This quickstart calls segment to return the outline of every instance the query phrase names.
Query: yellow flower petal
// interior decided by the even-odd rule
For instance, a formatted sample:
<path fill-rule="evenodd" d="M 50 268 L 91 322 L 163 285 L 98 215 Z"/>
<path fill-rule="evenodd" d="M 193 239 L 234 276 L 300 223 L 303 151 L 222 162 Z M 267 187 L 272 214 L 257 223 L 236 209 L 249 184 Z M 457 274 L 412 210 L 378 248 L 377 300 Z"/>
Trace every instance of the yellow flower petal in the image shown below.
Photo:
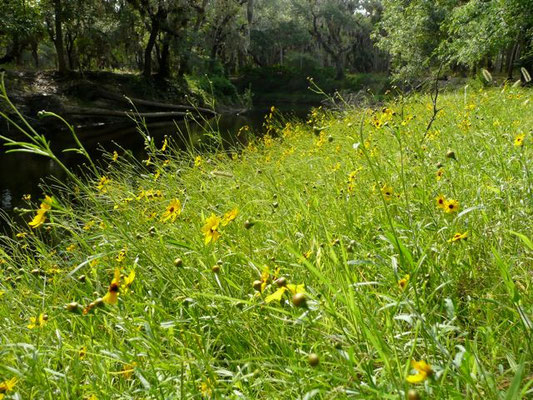
<path fill-rule="evenodd" d="M 272 302 L 273 301 L 281 301 L 283 295 L 287 289 L 286 287 L 282 287 L 277 290 L 277 291 L 266 297 L 265 302 L 268 303 Z"/>
<path fill-rule="evenodd" d="M 305 285 L 303 284 L 297 285 L 291 284 L 287 284 L 287 289 L 293 294 L 300 293 L 304 293 L 305 291 L 304 289 Z"/>
<path fill-rule="evenodd" d="M 420 383 L 427 379 L 427 374 L 422 372 L 415 375 L 410 375 L 406 377 L 407 382 L 415 384 Z"/>

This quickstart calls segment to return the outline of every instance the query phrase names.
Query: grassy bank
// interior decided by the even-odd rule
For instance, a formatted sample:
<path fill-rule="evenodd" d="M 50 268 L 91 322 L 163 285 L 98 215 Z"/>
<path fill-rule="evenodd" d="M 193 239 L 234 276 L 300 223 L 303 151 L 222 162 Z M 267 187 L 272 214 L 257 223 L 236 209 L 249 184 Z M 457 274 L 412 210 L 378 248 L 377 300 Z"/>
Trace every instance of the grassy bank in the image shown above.
<path fill-rule="evenodd" d="M 123 151 L 108 155 L 109 163 L 88 181 L 53 182 L 40 199 L 28 203 L 28 219 L 34 227 L 18 226 L 12 237 L 3 237 L 0 252 L 0 354 L 0 377 L 6 397 L 71 399 L 142 398 L 405 398 L 410 389 L 412 398 L 441 398 L 512 399 L 531 396 L 533 291 L 531 286 L 533 207 L 531 170 L 533 111 L 531 91 L 509 88 L 447 93 L 439 98 L 440 113 L 427 135 L 423 135 L 432 112 L 429 96 L 417 96 L 389 103 L 383 110 L 352 110 L 340 115 L 316 110 L 305 123 L 286 122 L 274 112 L 265 122 L 270 133 L 240 151 L 200 153 L 177 151 L 171 143 L 147 143 L 151 156 L 142 164 Z"/>

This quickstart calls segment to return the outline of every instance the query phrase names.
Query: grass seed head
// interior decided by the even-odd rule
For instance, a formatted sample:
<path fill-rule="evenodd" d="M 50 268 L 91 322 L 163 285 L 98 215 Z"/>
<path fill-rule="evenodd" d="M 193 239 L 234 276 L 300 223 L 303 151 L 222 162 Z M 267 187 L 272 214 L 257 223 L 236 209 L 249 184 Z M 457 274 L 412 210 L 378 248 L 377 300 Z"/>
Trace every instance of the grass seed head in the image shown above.
<path fill-rule="evenodd" d="M 297 307 L 302 307 L 306 306 L 307 299 L 304 293 L 297 293 L 293 295 L 292 300 L 293 304 Z"/>
<path fill-rule="evenodd" d="M 244 223 L 245 230 L 246 229 L 251 229 L 255 224 L 255 223 L 249 220 L 246 220 Z"/>
<path fill-rule="evenodd" d="M 282 277 L 278 278 L 275 282 L 279 287 L 283 287 L 287 285 L 287 279 L 285 277 Z"/>
<path fill-rule="evenodd" d="M 262 281 L 260 280 L 255 280 L 252 285 L 255 290 L 257 291 L 261 291 L 262 283 Z"/>
<path fill-rule="evenodd" d="M 308 356 L 308 361 L 310 366 L 315 367 L 319 364 L 319 359 L 318 355 L 314 353 L 310 353 Z"/>

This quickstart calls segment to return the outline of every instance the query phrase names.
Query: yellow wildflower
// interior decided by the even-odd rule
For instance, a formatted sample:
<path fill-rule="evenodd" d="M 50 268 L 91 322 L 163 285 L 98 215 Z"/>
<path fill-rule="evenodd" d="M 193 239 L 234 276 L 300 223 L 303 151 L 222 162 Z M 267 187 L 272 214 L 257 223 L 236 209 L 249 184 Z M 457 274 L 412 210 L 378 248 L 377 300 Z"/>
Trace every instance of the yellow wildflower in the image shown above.
<path fill-rule="evenodd" d="M 445 209 L 446 199 L 444 195 L 440 194 L 436 199 L 436 204 L 437 208 Z"/>
<path fill-rule="evenodd" d="M 208 378 L 206 382 L 202 382 L 200 386 L 200 392 L 201 392 L 203 397 L 210 398 L 212 397 L 212 384 L 210 379 Z"/>
<path fill-rule="evenodd" d="M 292 294 L 301 293 L 305 293 L 304 284 L 296 285 L 292 284 L 288 284 L 285 286 L 283 286 L 278 289 L 273 293 L 265 298 L 265 303 L 269 303 L 273 301 L 281 301 L 283 294 L 287 291 L 288 291 Z"/>
<path fill-rule="evenodd" d="M 464 232 L 466 233 L 455 233 L 453 237 L 452 238 L 448 240 L 449 243 L 458 241 L 465 240 L 468 238 L 468 232 Z"/>
<path fill-rule="evenodd" d="M 45 200 L 41 203 L 40 207 L 35 216 L 29 224 L 33 229 L 35 229 L 42 225 L 45 222 L 46 218 L 46 214 L 51 208 L 53 200 L 53 198 L 49 196 L 45 196 Z"/>
<path fill-rule="evenodd" d="M 123 287 L 125 289 L 127 289 L 132 284 L 134 280 L 136 275 L 135 270 L 131 270 L 131 271 L 128 276 L 124 278 Z"/>
<path fill-rule="evenodd" d="M 79 349 L 78 354 L 80 359 L 82 359 L 86 356 L 87 350 L 88 349 L 84 346 L 83 346 Z"/>
<path fill-rule="evenodd" d="M 385 199 L 385 200 L 389 201 L 392 197 L 393 195 L 393 191 L 392 187 L 388 186 L 389 185 L 384 185 L 381 189 L 381 191 Z"/>
<path fill-rule="evenodd" d="M 205 245 L 211 242 L 216 242 L 220 236 L 218 229 L 222 219 L 214 214 L 210 214 L 212 215 L 206 219 L 205 224 L 202 228 L 202 232 L 204 233 L 205 239 Z"/>
<path fill-rule="evenodd" d="M 96 221 L 95 220 L 91 220 L 89 221 L 83 226 L 83 230 L 87 231 L 91 230 L 94 225 L 95 225 Z"/>
<path fill-rule="evenodd" d="M 430 376 L 434 373 L 431 366 L 424 361 L 423 360 L 419 361 L 412 360 L 411 363 L 412 368 L 418 372 L 414 375 L 407 376 L 407 381 L 414 384 L 423 382 Z"/>
<path fill-rule="evenodd" d="M 31 194 L 24 194 L 23 196 L 23 200 L 26 201 L 30 201 L 31 199 Z"/>
<path fill-rule="evenodd" d="M 442 177 L 444 174 L 444 170 L 441 168 L 437 171 L 436 176 L 437 181 L 442 179 Z"/>
<path fill-rule="evenodd" d="M 121 374 L 122 375 L 124 379 L 131 379 L 131 378 L 133 375 L 134 370 L 137 365 L 137 363 L 136 362 L 132 362 L 124 365 L 122 371 L 118 374 Z"/>
<path fill-rule="evenodd" d="M 29 221 L 29 226 L 30 226 L 34 229 L 38 228 L 40 226 L 46 221 L 46 217 L 45 215 L 46 211 L 39 209 L 34 217 L 30 223 Z"/>
<path fill-rule="evenodd" d="M 102 193 L 107 193 L 107 185 L 111 182 L 110 179 L 105 176 L 102 176 L 99 180 L 97 186 L 98 191 L 99 191 Z"/>
<path fill-rule="evenodd" d="M 523 146 L 524 141 L 525 137 L 525 134 L 520 134 L 516 136 L 514 140 L 514 146 L 519 147 Z"/>
<path fill-rule="evenodd" d="M 119 156 L 117 151 L 114 151 L 113 154 L 112 159 L 115 163 L 117 161 Z"/>
<path fill-rule="evenodd" d="M 174 199 L 172 200 L 171 200 L 166 210 L 163 214 L 161 218 L 162 221 L 165 222 L 169 220 L 173 223 L 176 219 L 181 213 L 181 203 L 179 199 Z"/>
<path fill-rule="evenodd" d="M 165 136 L 162 147 L 161 148 L 161 152 L 162 152 L 166 151 L 168 144 L 167 136 L 166 138 Z"/>
<path fill-rule="evenodd" d="M 120 250 L 116 258 L 116 261 L 119 262 L 119 263 L 124 261 L 126 256 L 127 250 L 128 249 L 124 248 Z"/>
<path fill-rule="evenodd" d="M 108 291 L 102 300 L 106 303 L 114 305 L 118 303 L 118 297 L 120 289 L 120 271 L 117 267 L 114 272 L 114 277 L 108 289 Z"/>
<path fill-rule="evenodd" d="M 401 290 L 403 290 L 407 287 L 410 277 L 409 273 L 408 275 L 407 273 L 403 278 L 398 281 L 398 285 Z"/>
<path fill-rule="evenodd" d="M 198 168 L 202 166 L 203 162 L 203 160 L 201 156 L 199 155 L 195 158 L 194 162 L 194 166 Z"/>
<path fill-rule="evenodd" d="M 30 329 L 41 328 L 45 325 L 48 319 L 47 315 L 46 315 L 42 313 L 37 317 L 30 317 L 30 322 L 27 327 Z"/>
<path fill-rule="evenodd" d="M 444 207 L 444 211 L 447 213 L 454 213 L 458 211 L 459 207 L 459 202 L 456 200 L 451 199 L 446 201 Z"/>
<path fill-rule="evenodd" d="M 9 391 L 12 391 L 16 384 L 18 380 L 15 376 L 9 380 L 4 381 L 0 383 L 0 399 L 1 399 L 5 396 L 3 395 Z"/>
<path fill-rule="evenodd" d="M 225 213 L 222 219 L 221 224 L 222 226 L 226 226 L 227 225 L 237 217 L 238 213 L 238 209 L 236 208 L 232 210 Z"/>

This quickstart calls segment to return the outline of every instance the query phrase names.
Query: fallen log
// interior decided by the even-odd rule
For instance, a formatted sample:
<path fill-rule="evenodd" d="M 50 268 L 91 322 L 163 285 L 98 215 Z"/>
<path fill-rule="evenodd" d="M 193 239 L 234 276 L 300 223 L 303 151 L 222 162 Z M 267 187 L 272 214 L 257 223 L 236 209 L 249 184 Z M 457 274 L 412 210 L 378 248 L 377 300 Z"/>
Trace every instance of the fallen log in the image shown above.
<path fill-rule="evenodd" d="M 65 107 L 65 114 L 71 115 L 112 117 L 130 117 L 153 118 L 165 118 L 182 117 L 191 114 L 186 112 L 171 111 L 167 112 L 147 112 L 137 113 L 130 111 L 117 111 L 98 108 L 91 108 L 69 107 Z"/>
<path fill-rule="evenodd" d="M 97 91 L 101 97 L 113 100 L 115 100 L 130 104 L 130 101 L 137 105 L 152 107 L 180 110 L 191 111 L 191 112 L 195 111 L 199 112 L 208 113 L 215 115 L 218 113 L 210 109 L 199 107 L 180 105 L 159 102 L 142 99 L 127 97 L 123 96 L 113 93 L 101 90 Z"/>

